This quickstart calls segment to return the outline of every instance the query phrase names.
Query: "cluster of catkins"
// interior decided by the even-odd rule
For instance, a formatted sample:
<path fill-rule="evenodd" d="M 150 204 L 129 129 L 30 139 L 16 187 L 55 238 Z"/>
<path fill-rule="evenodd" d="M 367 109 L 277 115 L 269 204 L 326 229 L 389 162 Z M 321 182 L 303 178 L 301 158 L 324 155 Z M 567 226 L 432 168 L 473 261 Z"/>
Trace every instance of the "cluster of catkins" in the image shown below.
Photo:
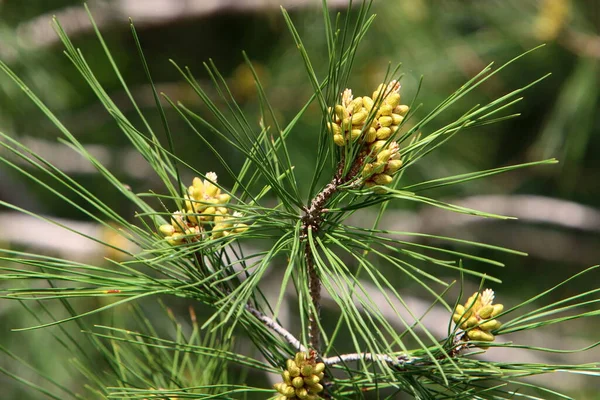
<path fill-rule="evenodd" d="M 409 109 L 407 105 L 400 105 L 400 84 L 396 81 L 391 81 L 388 85 L 382 84 L 373 92 L 372 97 L 366 96 L 354 98 L 350 89 L 346 89 L 342 94 L 341 104 L 336 105 L 333 110 L 333 121 L 328 123 L 328 127 L 333 136 L 333 140 L 337 146 L 344 146 L 351 142 L 359 141 L 363 148 L 358 158 L 370 161 L 364 163 L 362 174 L 365 186 L 384 185 L 391 183 L 392 177 L 402 165 L 397 142 L 389 140 L 397 131 Z"/>
<path fill-rule="evenodd" d="M 309 354 L 302 352 L 298 352 L 293 359 L 288 359 L 286 363 L 286 368 L 282 374 L 283 381 L 274 385 L 274 387 L 280 395 L 275 400 L 299 399 L 316 400 L 321 397 L 317 394 L 323 391 L 322 381 L 324 376 L 325 364 L 321 362 L 317 363 L 315 359 L 315 354 Z"/>
<path fill-rule="evenodd" d="M 191 186 L 188 187 L 188 192 L 185 197 L 185 209 L 172 213 L 171 224 L 164 224 L 159 227 L 160 232 L 164 235 L 167 242 L 173 245 L 201 240 L 209 236 L 214 239 L 236 233 L 241 233 L 248 229 L 247 224 L 236 222 L 242 215 L 236 212 L 231 214 L 225 205 L 230 201 L 230 194 L 222 193 L 220 188 L 216 186 L 217 176 L 214 172 L 208 172 L 205 180 L 195 177 Z"/>
<path fill-rule="evenodd" d="M 482 293 L 476 292 L 466 301 L 465 305 L 457 305 L 453 317 L 453 321 L 458 324 L 460 323 L 460 328 L 467 331 L 467 337 L 472 340 L 483 341 L 488 341 L 490 342 L 494 340 L 494 336 L 491 331 L 499 328 L 502 324 L 493 318 L 502 312 L 504 308 L 502 304 L 492 304 L 494 299 L 494 292 L 490 289 L 485 289 Z"/>

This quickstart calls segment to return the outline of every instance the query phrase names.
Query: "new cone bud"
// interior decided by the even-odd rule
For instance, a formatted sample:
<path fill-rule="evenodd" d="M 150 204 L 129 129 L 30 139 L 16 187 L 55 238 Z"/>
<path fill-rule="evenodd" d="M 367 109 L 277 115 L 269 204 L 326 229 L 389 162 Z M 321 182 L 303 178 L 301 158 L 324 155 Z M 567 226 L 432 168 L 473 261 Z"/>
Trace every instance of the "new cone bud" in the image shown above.
<path fill-rule="evenodd" d="M 452 317 L 455 323 L 460 324 L 461 329 L 465 329 L 468 339 L 476 341 L 489 342 L 493 341 L 496 337 L 490 332 L 500 328 L 501 323 L 493 318 L 503 311 L 503 304 L 492 304 L 495 296 L 491 289 L 487 289 L 480 293 L 476 292 L 462 305 L 458 304 Z M 478 347 L 486 348 L 488 346 L 482 345 Z"/>
<path fill-rule="evenodd" d="M 281 395 L 286 396 L 286 399 L 300 399 L 315 400 L 320 398 L 319 394 L 325 389 L 321 382 L 324 377 L 325 364 L 321 362 L 316 362 L 314 352 L 308 354 L 304 352 L 299 352 L 295 354 L 294 359 L 288 359 L 286 362 L 286 368 L 282 374 L 283 381 L 274 385 L 274 387 Z"/>

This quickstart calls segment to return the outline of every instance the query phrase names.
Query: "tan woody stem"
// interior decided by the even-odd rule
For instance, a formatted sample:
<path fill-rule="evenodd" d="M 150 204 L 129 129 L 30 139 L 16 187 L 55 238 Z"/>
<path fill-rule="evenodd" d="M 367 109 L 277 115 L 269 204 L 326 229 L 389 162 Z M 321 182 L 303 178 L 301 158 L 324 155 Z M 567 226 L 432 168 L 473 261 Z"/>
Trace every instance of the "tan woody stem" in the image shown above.
<path fill-rule="evenodd" d="M 320 335 L 318 323 L 320 316 L 321 286 L 321 282 L 316 270 L 314 257 L 310 242 L 309 231 L 311 236 L 318 234 L 322 221 L 322 215 L 324 207 L 327 202 L 336 191 L 340 183 L 340 179 L 336 173 L 336 177 L 313 199 L 309 208 L 305 210 L 305 214 L 302 219 L 302 236 L 306 242 L 304 253 L 307 272 L 309 280 L 309 289 L 313 307 L 309 311 L 309 325 L 308 329 L 309 343 L 310 348 L 318 351 L 320 346 Z"/>
<path fill-rule="evenodd" d="M 359 158 L 354 163 L 349 172 L 344 175 L 344 160 L 340 161 L 335 175 L 331 182 L 325 186 L 323 190 L 315 196 L 308 207 L 304 209 L 305 214 L 302 218 L 302 222 L 301 239 L 306 241 L 304 252 L 306 269 L 309 280 L 309 290 L 313 307 L 309 311 L 309 325 L 308 329 L 309 343 L 309 347 L 319 352 L 320 343 L 320 333 L 318 324 L 320 316 L 321 288 L 321 282 L 316 269 L 314 256 L 310 241 L 309 232 L 311 236 L 317 235 L 321 228 L 325 206 L 334 194 L 339 190 L 340 186 L 354 179 L 360 171 L 363 160 Z"/>

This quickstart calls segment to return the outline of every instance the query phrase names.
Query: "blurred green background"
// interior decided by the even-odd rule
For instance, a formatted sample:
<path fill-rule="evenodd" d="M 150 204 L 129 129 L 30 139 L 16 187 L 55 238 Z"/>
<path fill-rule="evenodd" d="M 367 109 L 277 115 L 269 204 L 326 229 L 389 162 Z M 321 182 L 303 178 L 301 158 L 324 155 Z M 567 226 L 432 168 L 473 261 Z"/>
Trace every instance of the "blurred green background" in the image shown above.
<path fill-rule="evenodd" d="M 600 58 L 600 3 L 596 0 L 472 0 L 375 0 L 376 19 L 361 48 L 349 83 L 355 94 L 370 93 L 382 80 L 389 62 L 403 62 L 402 100 L 408 104 L 415 94 L 420 77 L 425 76 L 417 102 L 423 104 L 416 116 L 422 116 L 492 61 L 498 65 L 544 42 L 546 46 L 522 59 L 482 85 L 437 120 L 439 126 L 452 121 L 474 105 L 493 100 L 550 72 L 551 76 L 525 92 L 525 99 L 511 109 L 522 116 L 494 125 L 466 131 L 410 169 L 404 179 L 412 182 L 553 157 L 560 159 L 560 164 L 526 169 L 480 181 L 432 191 L 427 195 L 491 212 L 517 216 L 520 221 L 498 222 L 467 218 L 412 205 L 396 204 L 384 224 L 386 228 L 468 238 L 527 252 L 528 258 L 478 251 L 477 255 L 493 257 L 507 265 L 503 268 L 466 263 L 471 268 L 487 272 L 503 280 L 504 284 L 493 286 L 502 303 L 511 306 L 600 261 L 600 118 L 598 113 Z M 287 6 L 322 78 L 327 71 L 320 0 L 237 1 L 89 0 L 91 10 L 126 81 L 151 123 L 160 132 L 160 120 L 126 20 L 132 16 L 158 90 L 202 113 L 202 104 L 168 60 L 189 66 L 208 93 L 212 92 L 202 63 L 212 58 L 229 82 L 238 101 L 258 128 L 259 112 L 252 78 L 240 54 L 244 49 L 254 63 L 283 124 L 289 122 L 311 94 L 311 87 L 277 5 Z M 81 2 L 68 0 L 0 0 L 0 58 L 8 64 L 91 151 L 136 192 L 152 190 L 164 193 L 161 181 L 136 153 L 65 56 L 49 22 L 55 14 L 115 102 L 135 124 L 139 122 L 92 31 Z M 0 129 L 34 149 L 97 194 L 122 215 L 133 215 L 134 210 L 121 201 L 90 165 L 56 141 L 58 132 L 6 76 L 0 77 Z M 101 263 L 114 255 L 78 237 L 56 232 L 54 228 L 0 207 L 0 246 Z M 0 342 L 35 365 L 59 375 L 68 386 L 83 384 L 61 367 L 61 351 L 46 346 L 47 332 L 12 333 L 9 329 L 34 324 L 18 303 L 1 302 L 0 307 Z M 38 213 L 64 219 L 65 223 L 99 236 L 107 234 L 65 203 L 2 164 L 0 168 L 0 199 Z M 527 344 L 573 350 L 598 339 L 599 321 L 591 319 L 538 333 L 505 338 Z M 310 109 L 291 137 L 292 160 L 306 191 L 313 171 L 320 118 L 316 108 Z M 174 112 L 167 111 L 178 155 L 200 170 L 224 172 L 212 154 L 203 147 Z M 599 361 L 599 350 L 567 357 L 490 350 L 484 357 L 494 359 L 573 363 Z M 547 378 L 537 381 L 566 390 L 576 398 L 594 398 L 600 387 L 598 379 Z M 13 380 L 0 375 L 1 399 L 38 399 Z M 417 286 L 398 277 L 398 284 L 416 309 L 432 301 Z M 580 280 L 556 293 L 554 300 L 599 286 L 596 279 Z M 215 144 L 235 169 L 242 165 L 240 154 L 215 140 Z M 0 367 L 29 376 L 28 372 L 0 354 Z M 459 278 L 449 271 L 428 269 L 448 281 Z M 331 8 L 344 13 L 346 1 L 330 1 Z M 109 317 L 127 323 L 126 309 Z M 478 281 L 468 281 L 466 292 L 475 291 Z M 82 310 L 97 306 L 90 301 L 79 303 Z M 231 183 L 223 172 L 220 183 L 227 188 Z M 364 213 L 357 217 L 367 224 L 371 215 Z M 265 279 L 279 280 L 277 270 Z M 188 307 L 175 304 L 184 314 Z"/>

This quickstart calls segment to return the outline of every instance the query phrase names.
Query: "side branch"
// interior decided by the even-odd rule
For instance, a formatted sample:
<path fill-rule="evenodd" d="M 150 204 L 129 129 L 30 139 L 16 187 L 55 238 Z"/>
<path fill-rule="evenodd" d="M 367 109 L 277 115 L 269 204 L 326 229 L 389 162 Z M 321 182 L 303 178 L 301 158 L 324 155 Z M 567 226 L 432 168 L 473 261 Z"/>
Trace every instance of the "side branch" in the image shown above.
<path fill-rule="evenodd" d="M 318 194 L 314 197 L 309 206 L 304 209 L 305 213 L 302 218 L 302 222 L 301 239 L 305 240 L 306 244 L 304 252 L 308 278 L 310 295 L 313 307 L 309 310 L 308 329 L 309 346 L 318 352 L 320 347 L 320 335 L 319 328 L 321 293 L 321 282 L 316 271 L 314 256 L 309 241 L 309 229 L 312 235 L 318 235 L 323 221 L 323 214 L 325 210 L 325 206 L 334 194 L 338 191 L 340 186 L 355 178 L 360 169 L 363 160 L 359 158 L 354 163 L 352 167 L 348 173 L 344 175 L 344 160 L 340 161 L 335 175 L 331 182 Z"/>
<path fill-rule="evenodd" d="M 314 350 L 319 351 L 320 345 L 320 335 L 318 323 L 320 316 L 321 288 L 321 283 L 316 270 L 313 252 L 309 242 L 309 229 L 312 235 L 318 234 L 323 221 L 322 216 L 325 205 L 337 190 L 342 180 L 343 163 L 339 163 L 335 177 L 332 180 L 311 202 L 310 206 L 305 209 L 305 213 L 302 219 L 302 228 L 301 239 L 307 240 L 304 252 L 309 284 L 309 290 L 313 308 L 309 310 L 309 321 L 308 332 L 309 346 Z"/>
<path fill-rule="evenodd" d="M 362 360 L 367 361 L 383 361 L 395 367 L 400 367 L 413 362 L 419 358 L 413 357 L 403 354 L 393 357 L 384 354 L 362 353 L 353 353 L 351 354 L 346 354 L 338 356 L 328 357 L 321 360 L 325 365 L 333 365 L 342 363 Z"/>
<path fill-rule="evenodd" d="M 258 310 L 249 305 L 246 305 L 246 310 L 256 317 L 260 321 L 266 326 L 281 336 L 286 340 L 296 349 L 303 352 L 307 352 L 306 347 L 302 345 L 298 339 L 292 334 L 280 325 L 273 319 L 268 317 Z"/>

